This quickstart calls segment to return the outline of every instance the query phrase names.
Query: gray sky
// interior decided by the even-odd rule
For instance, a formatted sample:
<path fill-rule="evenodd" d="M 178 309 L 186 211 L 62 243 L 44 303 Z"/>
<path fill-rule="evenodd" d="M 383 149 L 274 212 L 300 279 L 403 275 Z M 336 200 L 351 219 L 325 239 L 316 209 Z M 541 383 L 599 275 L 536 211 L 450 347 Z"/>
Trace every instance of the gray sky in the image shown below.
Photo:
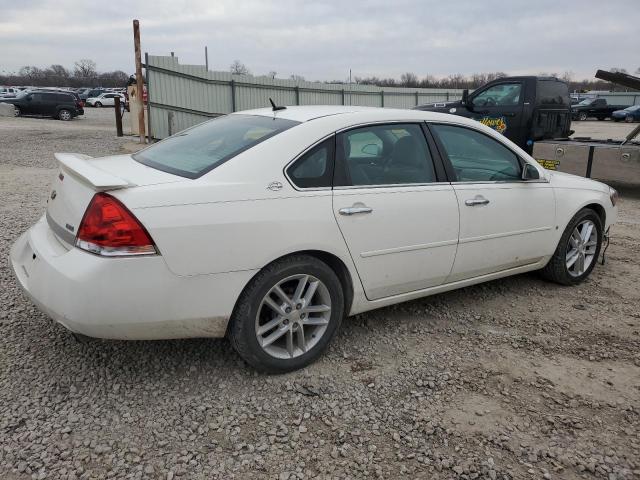
<path fill-rule="evenodd" d="M 597 68 L 623 67 L 632 72 L 640 67 L 640 0 L 611 0 L 607 2 L 591 0 L 310 0 L 141 0 L 137 1 L 1 0 L 0 15 L 0 71 L 13 71 L 24 65 L 47 66 L 55 62 L 71 68 L 78 58 L 92 58 L 100 71 L 119 69 L 133 73 L 132 18 L 141 20 L 142 49 L 152 54 L 167 54 L 173 50 L 183 63 L 204 63 L 204 45 L 208 45 L 210 69 L 227 70 L 234 59 L 240 59 L 255 74 L 266 74 L 273 69 L 282 78 L 296 73 L 310 80 L 346 79 L 350 67 L 354 76 L 398 77 L 404 72 L 414 72 L 419 76 L 498 71 L 516 74 L 573 71 L 576 78 L 592 78 Z"/>

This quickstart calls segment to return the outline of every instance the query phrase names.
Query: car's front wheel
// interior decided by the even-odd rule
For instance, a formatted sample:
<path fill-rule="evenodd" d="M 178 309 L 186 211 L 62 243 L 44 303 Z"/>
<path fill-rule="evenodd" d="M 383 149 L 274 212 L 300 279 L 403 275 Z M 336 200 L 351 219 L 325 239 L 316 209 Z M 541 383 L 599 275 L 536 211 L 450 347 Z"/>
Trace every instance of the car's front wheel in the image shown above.
<path fill-rule="evenodd" d="M 97 108 L 98 108 L 102 107 L 102 103 L 101 102 L 97 102 L 93 105 Z"/>
<path fill-rule="evenodd" d="M 328 265 L 314 257 L 306 255 L 294 255 L 272 263 L 259 272 L 241 294 L 233 313 L 229 328 L 229 337 L 235 349 L 244 360 L 258 370 L 273 373 L 283 373 L 304 367 L 316 360 L 324 351 L 340 325 L 344 312 L 344 294 L 340 280 Z"/>
<path fill-rule="evenodd" d="M 582 112 L 578 114 L 578 120 L 582 121 L 586 121 L 588 117 L 586 113 Z"/>
<path fill-rule="evenodd" d="M 21 114 L 22 113 L 20 108 L 19 107 L 14 105 L 14 115 L 15 117 L 19 117 Z"/>
<path fill-rule="evenodd" d="M 631 115 L 627 115 L 625 118 L 625 122 L 629 123 L 633 123 L 634 119 Z"/>
<path fill-rule="evenodd" d="M 585 208 L 578 212 L 568 224 L 550 261 L 541 272 L 542 276 L 547 279 L 563 285 L 574 285 L 583 281 L 591 272 L 597 262 L 601 247 L 603 234 L 603 227 L 601 218 L 596 212 L 589 208 Z"/>

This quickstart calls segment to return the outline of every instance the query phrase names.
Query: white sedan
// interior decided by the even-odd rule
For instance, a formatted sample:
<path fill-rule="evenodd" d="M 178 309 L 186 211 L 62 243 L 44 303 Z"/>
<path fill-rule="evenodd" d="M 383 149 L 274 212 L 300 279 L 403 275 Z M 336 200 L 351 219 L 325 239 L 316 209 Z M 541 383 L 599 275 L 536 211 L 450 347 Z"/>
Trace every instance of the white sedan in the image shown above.
<path fill-rule="evenodd" d="M 601 246 L 617 216 L 616 191 L 597 181 L 544 170 L 536 161 L 496 131 L 464 117 L 428 112 L 357 107 L 310 106 L 247 111 L 220 117 L 174 135 L 135 154 L 95 158 L 77 154 L 56 154 L 59 165 L 44 217 L 18 239 L 11 249 L 11 263 L 18 281 L 36 305 L 71 331 L 95 337 L 118 339 L 155 339 L 228 336 L 240 355 L 252 366 L 271 373 L 301 368 L 316 359 L 328 345 L 344 316 L 536 269 L 548 279 L 568 286 L 583 281 L 596 265 Z"/>
<path fill-rule="evenodd" d="M 110 106 L 115 106 L 115 98 L 119 97 L 122 104 L 124 105 L 125 101 L 125 96 L 121 94 L 117 93 L 109 92 L 105 92 L 96 97 L 91 97 L 87 99 L 85 103 L 89 106 L 97 107 Z"/>

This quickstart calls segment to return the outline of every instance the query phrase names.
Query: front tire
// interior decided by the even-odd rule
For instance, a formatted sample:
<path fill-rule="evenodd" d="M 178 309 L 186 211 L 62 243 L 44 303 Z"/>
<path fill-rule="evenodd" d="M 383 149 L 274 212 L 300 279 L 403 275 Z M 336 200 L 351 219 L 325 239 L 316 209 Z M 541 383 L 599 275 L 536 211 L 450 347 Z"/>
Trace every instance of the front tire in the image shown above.
<path fill-rule="evenodd" d="M 625 118 L 625 122 L 628 123 L 633 123 L 634 119 L 631 115 L 627 115 Z"/>
<path fill-rule="evenodd" d="M 14 105 L 14 116 L 17 117 L 21 116 L 22 113 L 20 108 L 19 107 Z"/>
<path fill-rule="evenodd" d="M 341 283 L 333 270 L 323 262 L 314 257 L 306 255 L 294 255 L 274 262 L 266 267 L 255 276 L 242 293 L 234 309 L 229 328 L 229 337 L 234 348 L 245 361 L 258 370 L 270 373 L 285 373 L 305 367 L 315 361 L 325 350 L 341 323 L 344 313 L 344 294 Z"/>
<path fill-rule="evenodd" d="M 586 113 L 582 112 L 578 114 L 578 120 L 582 121 L 586 121 L 588 117 Z"/>
<path fill-rule="evenodd" d="M 591 272 L 595 266 L 601 249 L 603 232 L 602 220 L 598 214 L 589 208 L 585 208 L 578 212 L 571 220 L 567 226 L 552 257 L 549 262 L 540 272 L 545 279 L 564 285 L 575 285 L 581 283 Z"/>
<path fill-rule="evenodd" d="M 102 103 L 100 102 L 96 102 L 94 105 L 94 107 L 99 108 L 103 107 L 102 106 Z"/>

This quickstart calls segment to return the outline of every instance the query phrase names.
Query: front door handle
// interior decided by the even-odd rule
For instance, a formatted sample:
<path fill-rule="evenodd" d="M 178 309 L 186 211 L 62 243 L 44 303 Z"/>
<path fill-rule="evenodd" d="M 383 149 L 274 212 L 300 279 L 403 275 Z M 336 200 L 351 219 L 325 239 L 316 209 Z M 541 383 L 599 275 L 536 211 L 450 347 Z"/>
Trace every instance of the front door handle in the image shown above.
<path fill-rule="evenodd" d="M 472 199 L 468 199 L 465 201 L 465 205 L 470 206 L 486 205 L 490 203 L 490 201 L 484 197 L 480 195 L 478 195 Z"/>
<path fill-rule="evenodd" d="M 339 210 L 339 214 L 349 216 L 357 214 L 367 214 L 372 212 L 373 210 L 372 208 L 365 206 L 354 206 L 350 207 L 342 208 Z"/>

